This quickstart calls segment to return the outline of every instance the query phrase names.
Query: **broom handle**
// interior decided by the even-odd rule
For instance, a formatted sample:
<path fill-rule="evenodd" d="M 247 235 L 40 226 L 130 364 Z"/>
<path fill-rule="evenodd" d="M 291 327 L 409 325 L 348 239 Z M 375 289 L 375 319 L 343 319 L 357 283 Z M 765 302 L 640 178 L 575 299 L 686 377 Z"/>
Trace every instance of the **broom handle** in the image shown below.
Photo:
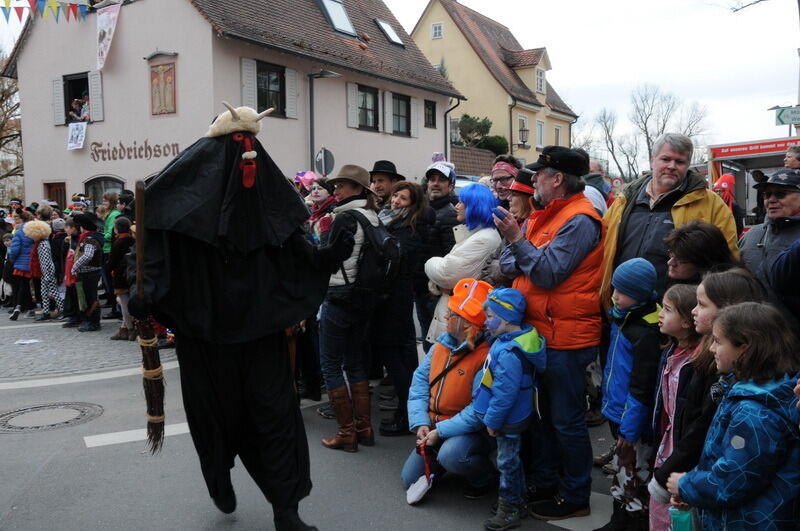
<path fill-rule="evenodd" d="M 141 180 L 137 180 L 135 187 L 135 214 L 137 227 L 136 242 L 136 273 L 137 295 L 140 301 L 144 301 L 144 280 L 145 258 L 145 229 L 144 224 L 145 202 L 145 183 Z"/>

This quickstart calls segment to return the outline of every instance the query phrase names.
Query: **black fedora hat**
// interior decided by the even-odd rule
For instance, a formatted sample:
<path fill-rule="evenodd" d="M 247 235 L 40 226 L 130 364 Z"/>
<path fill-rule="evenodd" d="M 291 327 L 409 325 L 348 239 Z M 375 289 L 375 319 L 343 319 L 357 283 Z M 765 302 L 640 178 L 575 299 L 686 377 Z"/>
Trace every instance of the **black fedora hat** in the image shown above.
<path fill-rule="evenodd" d="M 406 180 L 404 176 L 398 173 L 397 173 L 395 164 L 393 162 L 386 160 L 380 160 L 375 162 L 372 171 L 369 172 L 371 178 L 375 173 L 379 173 L 387 175 L 391 178 L 395 180 Z"/>

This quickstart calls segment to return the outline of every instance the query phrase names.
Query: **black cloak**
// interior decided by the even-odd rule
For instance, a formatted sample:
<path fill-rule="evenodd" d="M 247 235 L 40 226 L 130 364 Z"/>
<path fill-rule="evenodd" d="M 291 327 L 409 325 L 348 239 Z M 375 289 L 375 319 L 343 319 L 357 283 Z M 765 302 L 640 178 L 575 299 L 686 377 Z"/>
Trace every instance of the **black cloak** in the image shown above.
<path fill-rule="evenodd" d="M 224 344 L 242 343 L 264 337 L 299 322 L 316 311 L 326 292 L 330 271 L 317 266 L 310 260 L 301 228 L 310 215 L 301 198 L 253 135 L 245 131 L 212 138 L 202 138 L 184 151 L 147 185 L 146 193 L 144 227 L 146 231 L 145 276 L 146 302 L 151 305 L 155 318 L 180 334 L 209 342 Z M 248 188 L 242 172 L 242 153 L 255 151 L 255 179 Z"/>

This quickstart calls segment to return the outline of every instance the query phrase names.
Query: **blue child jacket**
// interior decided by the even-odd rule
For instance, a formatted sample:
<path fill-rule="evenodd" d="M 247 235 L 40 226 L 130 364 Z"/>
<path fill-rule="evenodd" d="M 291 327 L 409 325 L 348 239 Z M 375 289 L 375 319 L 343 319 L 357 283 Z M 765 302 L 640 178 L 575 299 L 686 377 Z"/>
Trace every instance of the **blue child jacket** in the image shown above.
<path fill-rule="evenodd" d="M 545 341 L 530 324 L 523 323 L 523 328 L 517 332 L 502 334 L 494 338 L 481 374 L 481 383 L 473 395 L 473 407 L 476 413 L 481 416 L 484 424 L 488 427 L 501 432 L 515 433 L 533 413 L 533 402 L 535 370 L 543 371 L 546 367 L 546 350 Z"/>
<path fill-rule="evenodd" d="M 736 382 L 720 405 L 710 427 L 699 464 L 679 480 L 680 497 L 691 506 L 702 509 L 703 529 L 750 530 L 796 530 L 798 526 L 797 501 L 800 491 L 800 412 L 796 409 L 797 399 L 792 392 L 799 374 L 795 374 L 764 384 L 747 381 Z"/>
<path fill-rule="evenodd" d="M 30 259 L 34 241 L 24 233 L 24 223 L 18 227 L 13 236 L 11 244 L 7 256 L 7 260 L 12 263 L 14 268 L 26 272 L 30 271 Z"/>
<path fill-rule="evenodd" d="M 652 412 L 659 363 L 661 356 L 661 336 L 657 327 L 659 308 L 657 304 L 653 303 L 627 313 L 623 319 L 614 319 L 612 323 L 609 349 L 601 387 L 602 391 L 601 413 L 609 420 L 620 425 L 620 434 L 627 441 L 637 443 L 644 435 L 647 440 L 653 437 L 649 428 Z"/>

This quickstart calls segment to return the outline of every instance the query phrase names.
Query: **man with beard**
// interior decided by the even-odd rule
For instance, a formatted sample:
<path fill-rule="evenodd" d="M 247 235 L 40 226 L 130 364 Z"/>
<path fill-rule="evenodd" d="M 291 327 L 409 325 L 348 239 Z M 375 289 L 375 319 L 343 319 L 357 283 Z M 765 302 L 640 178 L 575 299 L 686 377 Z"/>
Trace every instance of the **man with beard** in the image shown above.
<path fill-rule="evenodd" d="M 530 430 L 533 446 L 531 458 L 532 474 L 528 495 L 532 516 L 543 521 L 589 515 L 592 457 L 592 448 L 585 420 L 584 377 L 586 366 L 596 358 L 601 332 L 600 303 L 598 292 L 600 284 L 600 265 L 603 255 L 603 224 L 593 205 L 582 193 L 585 185 L 580 176 L 588 173 L 588 159 L 572 149 L 556 146 L 544 147 L 537 162 L 528 167 L 535 172 L 535 201 L 543 207 L 528 220 L 523 233 L 514 217 L 500 207 L 503 217 L 495 216 L 495 225 L 508 243 L 500 255 L 501 272 L 513 281 L 512 287 L 523 293 L 527 300 L 525 319 L 546 339 L 546 370 L 541 374 L 539 398 L 540 418 L 535 420 Z"/>
<path fill-rule="evenodd" d="M 229 514 L 237 508 L 230 472 L 237 454 L 273 508 L 275 528 L 280 531 L 313 530 L 298 517 L 298 502 L 311 492 L 310 467 L 306 436 L 295 393 L 284 331 L 317 310 L 325 294 L 331 271 L 352 251 L 353 237 L 336 238 L 328 247 L 315 249 L 304 238 L 301 228 L 310 215 L 300 198 L 256 138 L 261 120 L 269 111 L 258 114 L 247 106 L 234 109 L 226 104 L 229 110 L 217 117 L 204 137 L 185 150 L 146 186 L 144 219 L 137 220 L 145 236 L 144 299 L 131 298 L 129 312 L 140 320 L 150 315 L 175 332 L 184 409 L 208 491 L 218 509 Z"/>

